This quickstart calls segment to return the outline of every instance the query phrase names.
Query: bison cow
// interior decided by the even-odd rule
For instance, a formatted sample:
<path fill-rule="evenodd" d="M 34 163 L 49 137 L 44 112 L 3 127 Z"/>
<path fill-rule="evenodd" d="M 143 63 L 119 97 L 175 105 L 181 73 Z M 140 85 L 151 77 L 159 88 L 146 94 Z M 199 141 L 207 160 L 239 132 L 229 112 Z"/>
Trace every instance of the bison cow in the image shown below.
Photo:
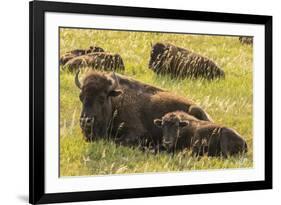
<path fill-rule="evenodd" d="M 82 109 L 80 119 L 80 125 L 84 136 L 87 141 L 91 141 L 100 138 L 108 137 L 123 145 L 133 146 L 137 146 L 145 144 L 151 144 L 156 150 L 161 140 L 162 134 L 162 130 L 154 125 L 153 119 L 163 116 L 165 113 L 180 110 L 185 111 L 193 115 L 202 120 L 211 120 L 207 113 L 202 109 L 189 100 L 172 94 L 159 88 L 119 75 L 98 71 L 90 71 L 84 78 L 81 84 L 78 78 L 78 72 L 75 77 L 75 82 L 77 86 L 81 91 L 80 95 L 80 99 L 82 103 Z"/>
<path fill-rule="evenodd" d="M 219 68 L 213 61 L 207 58 L 186 49 L 175 46 L 171 44 L 156 43 L 152 47 L 151 54 L 149 62 L 149 68 L 156 72 L 156 73 L 169 74 L 173 77 L 179 77 L 200 78 L 204 78 L 210 80 L 217 78 L 223 77 L 225 76 L 224 71 Z"/>
<path fill-rule="evenodd" d="M 212 122 L 203 121 L 196 118 L 190 115 L 185 112 L 179 111 L 166 113 L 161 119 L 155 119 L 154 124 L 159 127 L 163 130 L 163 145 L 168 151 L 173 153 L 177 150 L 182 150 L 186 148 L 192 148 L 193 155 L 200 156 L 206 154 L 209 156 L 221 156 L 227 157 L 227 156 L 245 152 L 247 151 L 247 145 L 245 141 L 235 130 L 222 126 L 216 124 Z"/>
<path fill-rule="evenodd" d="M 68 69 L 72 71 L 78 69 L 82 67 L 90 67 L 96 69 L 104 70 L 107 71 L 124 70 L 125 68 L 124 63 L 120 55 L 119 54 L 115 54 L 103 52 L 93 52 L 95 53 L 91 53 L 84 55 L 75 57 L 69 60 L 65 65 Z"/>
<path fill-rule="evenodd" d="M 69 60 L 75 57 L 91 53 L 96 52 L 104 52 L 104 49 L 100 47 L 94 46 L 90 46 L 89 49 L 77 49 L 67 52 L 63 55 L 62 55 L 60 59 L 60 63 L 61 65 L 65 65 Z"/>
<path fill-rule="evenodd" d="M 247 37 L 243 36 L 245 37 L 241 36 L 239 38 L 240 43 L 243 44 L 247 44 L 252 45 L 253 43 L 253 37 Z"/>

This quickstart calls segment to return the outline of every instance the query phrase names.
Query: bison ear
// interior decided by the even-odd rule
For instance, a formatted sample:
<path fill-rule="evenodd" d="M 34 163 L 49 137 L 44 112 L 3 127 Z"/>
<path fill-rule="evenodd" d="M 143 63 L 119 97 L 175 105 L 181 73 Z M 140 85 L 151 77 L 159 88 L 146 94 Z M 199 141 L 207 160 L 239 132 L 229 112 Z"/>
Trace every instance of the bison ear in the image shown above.
<path fill-rule="evenodd" d="M 162 127 L 162 120 L 160 119 L 155 119 L 154 122 L 155 125 L 160 128 Z"/>
<path fill-rule="evenodd" d="M 184 127 L 189 125 L 189 121 L 180 121 L 179 123 L 179 127 Z"/>
<path fill-rule="evenodd" d="M 115 97 L 116 97 L 123 93 L 123 91 L 121 90 L 113 90 L 109 92 L 108 95 L 108 96 Z"/>

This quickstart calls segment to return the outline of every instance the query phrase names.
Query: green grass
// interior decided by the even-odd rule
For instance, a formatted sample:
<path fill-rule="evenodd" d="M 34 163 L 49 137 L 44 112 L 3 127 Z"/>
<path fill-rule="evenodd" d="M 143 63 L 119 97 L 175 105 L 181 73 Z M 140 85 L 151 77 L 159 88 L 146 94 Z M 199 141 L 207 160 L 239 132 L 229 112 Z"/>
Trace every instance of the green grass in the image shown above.
<path fill-rule="evenodd" d="M 198 35 L 187 35 L 132 32 L 110 31 L 79 29 L 61 29 L 60 36 L 60 54 L 76 48 L 87 48 L 91 45 L 101 46 L 107 51 L 119 53 L 123 58 L 125 65 L 125 70 L 122 74 L 132 77 L 141 81 L 155 85 L 191 99 L 204 108 L 216 122 L 235 129 L 246 139 L 249 149 L 248 153 L 243 156 L 231 157 L 226 159 L 211 157 L 196 158 L 191 156 L 188 150 L 177 153 L 174 157 L 166 153 L 154 155 L 148 151 L 144 152 L 137 149 L 119 146 L 110 141 L 102 140 L 91 143 L 84 142 L 79 124 L 79 117 L 81 109 L 81 104 L 78 97 L 79 91 L 74 84 L 74 75 L 67 71 L 60 71 L 60 176 L 72 176 L 131 173 L 179 171 L 206 169 L 243 168 L 253 167 L 252 137 L 252 47 L 248 45 L 241 45 L 237 37 L 233 37 Z M 188 48 L 213 60 L 225 71 L 226 76 L 225 80 L 208 81 L 184 79 L 172 79 L 168 76 L 158 76 L 147 67 L 150 53 L 150 43 L 167 42 L 183 47 Z"/>

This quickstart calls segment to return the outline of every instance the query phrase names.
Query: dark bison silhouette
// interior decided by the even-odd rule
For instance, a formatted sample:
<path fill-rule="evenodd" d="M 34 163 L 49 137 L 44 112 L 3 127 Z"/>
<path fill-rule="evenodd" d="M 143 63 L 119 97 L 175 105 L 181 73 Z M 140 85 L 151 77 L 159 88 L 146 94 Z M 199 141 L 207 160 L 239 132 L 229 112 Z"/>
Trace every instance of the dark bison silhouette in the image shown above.
<path fill-rule="evenodd" d="M 193 52 L 183 48 L 170 44 L 157 43 L 152 46 L 151 54 L 149 62 L 149 68 L 156 72 L 156 73 L 169 74 L 173 77 L 179 77 L 200 78 L 204 78 L 210 80 L 217 78 L 225 77 L 224 71 L 219 68 L 213 61 L 205 57 Z"/>
<path fill-rule="evenodd" d="M 253 37 L 249 37 L 241 36 L 239 38 L 240 43 L 243 44 L 247 44 L 252 45 L 253 43 Z"/>
<path fill-rule="evenodd" d="M 162 116 L 166 113 L 178 110 L 185 111 L 193 115 L 202 120 L 211 120 L 207 113 L 193 102 L 185 98 L 173 94 L 151 85 L 143 83 L 121 75 L 98 71 L 90 71 L 84 78 L 81 84 L 78 78 L 78 72 L 75 77 L 75 82 L 77 86 L 81 91 L 80 98 L 82 105 L 82 109 L 80 119 L 80 125 L 84 136 L 87 141 L 91 141 L 100 138 L 108 137 L 123 145 L 135 146 L 151 144 L 156 150 L 161 141 L 162 135 L 162 130 L 154 125 L 153 120 Z"/>
<path fill-rule="evenodd" d="M 100 47 L 96 46 L 91 46 L 87 49 L 77 49 L 70 51 L 66 52 L 65 54 L 61 56 L 60 60 L 60 64 L 63 65 L 64 65 L 70 60 L 75 57 L 91 53 L 96 52 L 104 52 L 104 49 Z"/>
<path fill-rule="evenodd" d="M 104 70 L 107 71 L 124 70 L 125 68 L 123 60 L 119 54 L 108 53 L 104 52 L 95 52 L 75 57 L 69 60 L 65 65 L 65 67 L 72 71 L 77 70 L 82 67 L 90 67 L 94 69 Z"/>
<path fill-rule="evenodd" d="M 200 156 L 206 154 L 209 156 L 221 156 L 221 155 L 225 157 L 245 152 L 247 152 L 247 145 L 245 141 L 235 130 L 216 124 L 212 122 L 204 121 L 198 119 L 190 115 L 185 112 L 180 111 L 176 111 L 165 114 L 161 119 L 155 119 L 154 122 L 156 126 L 160 127 L 163 131 L 163 145 L 168 151 L 173 153 L 177 150 L 182 150 L 186 148 L 192 148 L 193 155 Z"/>

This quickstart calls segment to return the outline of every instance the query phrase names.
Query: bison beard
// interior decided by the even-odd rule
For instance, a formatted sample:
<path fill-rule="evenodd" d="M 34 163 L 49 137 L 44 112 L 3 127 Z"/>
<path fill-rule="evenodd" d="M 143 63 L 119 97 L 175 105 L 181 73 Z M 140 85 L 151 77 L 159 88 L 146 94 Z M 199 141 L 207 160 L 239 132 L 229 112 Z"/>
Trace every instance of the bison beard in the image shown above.
<path fill-rule="evenodd" d="M 171 74 L 172 77 L 179 77 L 200 78 L 204 78 L 210 80 L 217 78 L 223 77 L 225 76 L 224 71 L 219 68 L 212 60 L 190 51 L 183 48 L 177 47 L 171 44 L 156 43 L 152 48 L 150 61 L 149 62 L 149 68 L 153 70 L 154 72 L 158 73 L 167 74 Z"/>
<path fill-rule="evenodd" d="M 103 72 L 93 71 L 84 78 L 82 85 L 79 81 L 77 73 L 75 80 L 76 84 L 81 90 L 80 98 L 83 106 L 81 116 L 84 119 L 89 118 L 94 120 L 92 127 L 86 129 L 81 126 L 83 132 L 89 140 L 94 140 L 90 132 L 92 128 L 97 138 L 109 137 L 110 138 L 121 144 L 129 146 L 137 146 L 151 144 L 157 149 L 162 137 L 162 131 L 153 124 L 153 120 L 162 116 L 166 113 L 178 110 L 189 112 L 203 120 L 210 120 L 210 119 L 207 113 L 191 101 L 162 90 L 156 87 L 142 83 L 138 81 L 129 79 L 123 76 Z M 106 136 L 100 136 L 100 133 L 95 133 L 98 130 L 107 130 Z M 100 104 L 100 97 L 104 97 L 101 95 L 106 95 L 106 100 Z M 87 104 L 85 100 L 92 98 L 92 103 Z M 122 92 L 118 92 L 118 90 L 122 90 Z"/>

